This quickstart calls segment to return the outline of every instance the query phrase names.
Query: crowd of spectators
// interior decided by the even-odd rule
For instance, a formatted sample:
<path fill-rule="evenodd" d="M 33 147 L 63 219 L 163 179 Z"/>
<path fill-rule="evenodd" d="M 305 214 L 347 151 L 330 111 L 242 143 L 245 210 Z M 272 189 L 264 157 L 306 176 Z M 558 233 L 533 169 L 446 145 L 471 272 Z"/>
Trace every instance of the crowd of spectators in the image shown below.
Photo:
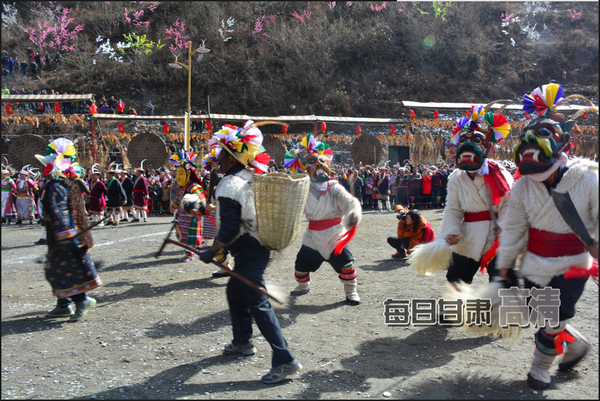
<path fill-rule="evenodd" d="M 380 167 L 368 165 L 358 167 L 338 166 L 332 167 L 332 178 L 337 180 L 353 195 L 359 199 L 364 209 L 377 209 L 377 201 L 376 196 L 378 183 L 384 182 L 387 176 L 388 194 L 392 208 L 396 205 L 401 205 L 407 208 L 414 209 L 442 208 L 445 204 L 446 190 L 448 177 L 456 167 L 454 164 L 447 165 L 441 163 L 429 166 L 419 164 L 415 167 L 406 159 L 403 164 L 397 164 L 391 167 L 384 166 Z"/>
<path fill-rule="evenodd" d="M 27 49 L 27 58 L 20 60 L 18 55 L 11 56 L 6 50 L 2 50 L 2 77 L 13 77 L 17 74 L 30 78 L 35 81 L 39 79 L 39 75 L 42 70 L 47 71 L 56 71 L 62 63 L 62 56 L 58 51 L 52 54 L 47 52 L 43 55 L 32 50 L 30 46 Z"/>
<path fill-rule="evenodd" d="M 134 107 L 127 106 L 121 97 L 110 96 L 108 100 L 103 94 L 97 102 L 93 100 L 89 101 L 59 102 L 61 114 L 65 115 L 78 114 L 85 114 L 90 115 L 92 112 L 102 114 L 140 115 Z M 14 113 L 19 111 L 32 114 L 55 114 L 54 102 L 13 102 L 12 105 Z M 57 95 L 62 94 L 52 89 L 48 90 L 44 89 L 32 90 L 13 86 L 9 89 L 3 82 L 2 89 L 2 94 Z M 202 133 L 205 128 L 204 121 L 191 121 L 191 128 L 192 132 Z M 149 100 L 141 113 L 141 115 L 155 115 L 155 106 Z M 197 107 L 193 107 L 190 115 L 206 114 L 207 110 L 203 108 L 200 112 Z M 152 120 L 147 122 L 157 124 L 162 121 Z M 70 94 L 64 91 L 63 95 Z M 139 121 L 134 121 L 135 125 Z"/>

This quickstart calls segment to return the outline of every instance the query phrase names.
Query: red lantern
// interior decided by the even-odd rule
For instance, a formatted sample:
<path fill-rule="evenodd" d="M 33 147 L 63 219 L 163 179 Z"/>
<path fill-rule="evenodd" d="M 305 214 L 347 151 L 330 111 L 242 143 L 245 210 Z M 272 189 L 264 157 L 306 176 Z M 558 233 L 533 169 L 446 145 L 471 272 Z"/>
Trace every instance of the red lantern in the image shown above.
<path fill-rule="evenodd" d="M 125 130 L 124 131 L 124 127 L 123 123 L 119 123 L 118 125 L 118 129 L 121 134 L 123 134 Z"/>
<path fill-rule="evenodd" d="M 9 115 L 12 115 L 13 113 L 13 109 L 11 104 L 6 104 L 6 110 Z"/>
<path fill-rule="evenodd" d="M 469 118 L 470 118 L 470 112 L 468 111 L 466 111 L 465 114 L 466 117 Z"/>
<path fill-rule="evenodd" d="M 286 134 L 287 134 L 288 130 L 288 127 L 285 125 L 283 125 L 282 128 L 283 133 Z"/>
<path fill-rule="evenodd" d="M 359 124 L 356 128 L 357 134 L 360 136 L 362 133 L 362 131 L 360 126 Z"/>
<path fill-rule="evenodd" d="M 413 110 L 409 110 L 409 114 L 412 119 L 415 119 L 416 117 L 416 116 Z"/>
<path fill-rule="evenodd" d="M 97 106 L 94 104 L 93 103 L 90 107 L 90 111 L 92 115 L 98 114 L 97 113 Z"/>
<path fill-rule="evenodd" d="M 390 131 L 392 136 L 395 135 L 395 128 L 392 124 L 390 127 Z"/>
<path fill-rule="evenodd" d="M 54 102 L 54 108 L 56 113 L 60 115 L 61 109 L 60 103 L 56 102 L 55 104 Z"/>
<path fill-rule="evenodd" d="M 439 117 L 439 112 L 436 110 L 434 110 L 434 119 L 438 119 Z"/>
<path fill-rule="evenodd" d="M 165 124 L 164 127 L 164 133 L 168 135 L 169 133 L 170 135 L 170 128 L 169 124 Z"/>
<path fill-rule="evenodd" d="M 326 132 L 326 124 L 327 123 L 323 122 L 321 124 L 321 129 L 323 133 Z"/>
<path fill-rule="evenodd" d="M 531 117 L 529 113 L 525 112 L 525 117 L 527 121 L 529 121 Z"/>
<path fill-rule="evenodd" d="M 582 119 L 585 120 L 588 118 L 588 112 L 584 112 L 583 116 L 582 114 Z"/>
<path fill-rule="evenodd" d="M 209 120 L 206 120 L 205 122 L 205 126 L 208 132 L 211 133 L 212 131 L 211 124 Z"/>

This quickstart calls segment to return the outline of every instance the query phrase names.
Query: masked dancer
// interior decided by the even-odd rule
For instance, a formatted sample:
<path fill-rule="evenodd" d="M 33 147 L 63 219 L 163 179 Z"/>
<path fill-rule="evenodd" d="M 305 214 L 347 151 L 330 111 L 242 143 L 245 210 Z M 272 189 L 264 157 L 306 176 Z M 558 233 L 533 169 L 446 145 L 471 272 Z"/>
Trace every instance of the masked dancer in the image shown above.
<path fill-rule="evenodd" d="M 328 145 L 317 140 L 311 133 L 302 140 L 298 150 L 293 153 L 286 153 L 283 164 L 294 171 L 305 171 L 309 176 L 311 181 L 310 190 L 304 212 L 309 221 L 308 229 L 303 235 L 301 248 L 296 256 L 295 269 L 295 278 L 298 284 L 291 295 L 301 295 L 309 292 L 311 281 L 310 273 L 318 270 L 325 260 L 334 268 L 343 284 L 347 302 L 351 305 L 360 305 L 360 298 L 357 292 L 357 274 L 353 256 L 346 244 L 350 241 L 362 216 L 360 203 L 338 181 L 330 179 L 330 171 L 328 166 L 331 162 L 333 153 Z"/>

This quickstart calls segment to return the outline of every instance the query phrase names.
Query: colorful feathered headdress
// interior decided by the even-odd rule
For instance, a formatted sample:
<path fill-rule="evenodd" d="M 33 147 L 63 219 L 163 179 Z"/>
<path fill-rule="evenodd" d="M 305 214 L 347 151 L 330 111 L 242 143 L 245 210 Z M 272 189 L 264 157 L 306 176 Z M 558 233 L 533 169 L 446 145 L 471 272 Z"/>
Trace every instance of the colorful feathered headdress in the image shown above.
<path fill-rule="evenodd" d="M 202 165 L 204 169 L 208 172 L 210 171 L 217 162 L 220 155 L 221 148 L 219 147 L 213 147 L 202 159 Z"/>
<path fill-rule="evenodd" d="M 291 152 L 286 152 L 284 159 L 284 166 L 290 168 L 295 173 L 302 171 L 305 167 L 300 160 L 307 154 L 312 154 L 321 159 L 324 164 L 329 165 L 332 161 L 333 157 L 333 153 L 329 145 L 316 139 L 313 133 L 308 133 L 302 140 L 297 150 Z"/>
<path fill-rule="evenodd" d="M 523 111 L 530 114 L 537 113 L 541 119 L 553 115 L 560 115 L 557 112 L 557 106 L 561 105 L 565 105 L 575 100 L 583 100 L 589 102 L 592 107 L 588 110 L 582 111 L 582 115 L 586 111 L 598 112 L 592 101 L 581 95 L 577 95 L 577 94 L 566 97 L 560 84 L 552 83 L 537 88 L 530 94 L 525 94 L 522 101 Z"/>
<path fill-rule="evenodd" d="M 505 105 L 495 113 L 485 111 L 494 104 L 504 100 L 497 100 L 485 106 L 482 105 L 472 106 L 470 117 L 463 117 L 456 120 L 456 125 L 452 133 L 452 143 L 456 145 L 459 143 L 460 134 L 469 131 L 479 131 L 485 134 L 487 142 L 498 143 L 505 139 L 510 131 L 510 126 L 506 117 L 497 113 L 509 104 Z"/>
<path fill-rule="evenodd" d="M 256 127 L 267 124 L 278 124 L 287 126 L 287 124 L 274 121 L 268 121 L 254 122 L 248 119 L 243 128 L 226 124 L 219 131 L 214 134 L 207 144 L 211 147 L 218 147 L 224 149 L 236 158 L 243 165 L 254 169 L 257 174 L 261 174 L 267 170 L 270 157 L 262 145 L 263 139 L 263 133 Z"/>
<path fill-rule="evenodd" d="M 197 155 L 190 151 L 186 151 L 182 149 L 178 151 L 168 159 L 172 162 L 174 168 L 183 167 L 187 170 L 194 169 L 199 166 L 195 163 L 196 156 Z"/>
<path fill-rule="evenodd" d="M 44 174 L 54 178 L 65 177 L 69 177 L 78 178 L 81 174 L 81 168 L 79 163 L 75 162 L 76 156 L 76 151 L 73 142 L 65 138 L 58 138 L 50 143 L 46 149 L 46 156 L 36 155 L 35 156 L 44 166 Z"/>

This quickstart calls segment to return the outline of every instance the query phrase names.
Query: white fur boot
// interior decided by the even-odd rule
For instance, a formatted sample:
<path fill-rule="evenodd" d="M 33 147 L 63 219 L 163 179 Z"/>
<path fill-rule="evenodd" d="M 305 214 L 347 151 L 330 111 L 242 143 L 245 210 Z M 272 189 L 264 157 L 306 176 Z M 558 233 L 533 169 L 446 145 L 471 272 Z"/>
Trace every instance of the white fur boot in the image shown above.
<path fill-rule="evenodd" d="M 390 201 L 389 200 L 385 202 L 387 210 L 390 212 L 392 212 Z"/>
<path fill-rule="evenodd" d="M 355 278 L 351 280 L 341 280 L 344 285 L 344 290 L 346 295 L 346 299 L 349 304 L 354 306 L 360 304 L 360 298 L 357 292 L 357 279 Z"/>
<path fill-rule="evenodd" d="M 145 209 L 141 209 L 140 211 L 141 213 L 141 217 L 143 217 L 144 222 L 147 222 L 147 213 Z"/>
<path fill-rule="evenodd" d="M 575 329 L 569 324 L 567 324 L 565 329 L 567 333 L 574 337 L 576 339 L 572 342 L 567 344 L 567 349 L 564 355 L 562 360 L 558 366 L 559 370 L 565 372 L 569 370 L 573 367 L 585 356 L 589 349 L 590 345 L 588 341 Z"/>
<path fill-rule="evenodd" d="M 536 347 L 534 351 L 533 359 L 531 367 L 527 377 L 528 384 L 532 389 L 539 390 L 545 389 L 549 387 L 551 383 L 551 379 L 549 371 L 553 362 L 557 355 L 549 355 L 542 352 Z"/>
<path fill-rule="evenodd" d="M 135 220 L 139 220 L 139 210 L 137 208 L 133 207 L 132 210 L 133 219 Z"/>
<path fill-rule="evenodd" d="M 308 293 L 310 290 L 310 273 L 296 271 L 295 274 L 296 279 L 298 284 L 296 288 L 289 294 L 291 295 L 302 295 Z M 304 281 L 298 281 L 298 276 L 307 277 L 308 277 L 308 280 Z"/>
<path fill-rule="evenodd" d="M 381 200 L 377 200 L 378 206 L 379 211 L 382 212 L 383 210 L 383 201 Z"/>
<path fill-rule="evenodd" d="M 119 223 L 120 219 L 120 212 L 113 211 L 113 219 L 114 227 L 117 227 Z"/>

